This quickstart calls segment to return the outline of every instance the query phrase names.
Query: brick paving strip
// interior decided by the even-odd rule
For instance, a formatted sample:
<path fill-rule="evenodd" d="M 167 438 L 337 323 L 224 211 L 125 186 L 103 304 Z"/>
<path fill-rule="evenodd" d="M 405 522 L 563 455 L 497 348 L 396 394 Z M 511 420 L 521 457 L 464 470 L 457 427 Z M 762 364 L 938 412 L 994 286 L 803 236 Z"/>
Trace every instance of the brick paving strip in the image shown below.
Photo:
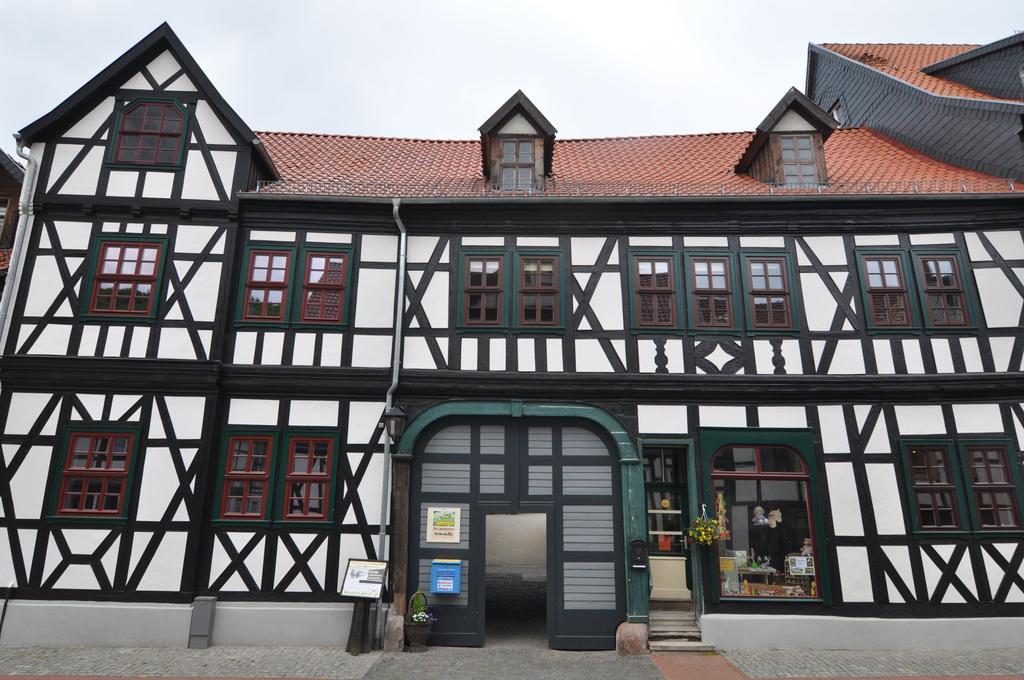
<path fill-rule="evenodd" d="M 384 654 L 363 680 L 664 680 L 650 656 L 621 657 L 612 652 L 570 652 L 523 646 L 496 646 L 480 648 L 456 648 L 434 647 L 421 654 Z"/>

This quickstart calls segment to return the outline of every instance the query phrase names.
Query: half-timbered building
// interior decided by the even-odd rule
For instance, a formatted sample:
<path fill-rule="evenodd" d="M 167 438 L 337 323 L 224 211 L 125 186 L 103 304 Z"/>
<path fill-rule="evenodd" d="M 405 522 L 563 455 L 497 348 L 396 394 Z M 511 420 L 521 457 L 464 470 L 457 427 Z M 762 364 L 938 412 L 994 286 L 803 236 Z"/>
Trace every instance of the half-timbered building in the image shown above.
<path fill-rule="evenodd" d="M 31 158 L 5 306 L 0 402 L 0 584 L 13 584 L 1 643 L 185 644 L 211 621 L 213 643 L 342 644 L 353 604 L 338 591 L 349 558 L 389 559 L 387 641 L 396 644 L 411 593 L 425 591 L 435 614 L 434 644 L 486 645 L 487 595 L 494 564 L 543 584 L 548 641 L 557 649 L 613 648 L 673 634 L 673 627 L 650 627 L 652 613 L 691 608 L 700 625 L 674 632 L 719 647 L 916 647 L 1017 644 L 1024 607 L 1024 526 L 1020 452 L 1024 441 L 1024 197 L 1011 180 L 939 161 L 868 127 L 841 127 L 811 100 L 791 89 L 752 132 L 560 140 L 553 124 L 519 91 L 479 127 L 479 140 L 423 140 L 251 131 L 223 99 L 170 29 L 164 24 L 18 137 Z M 685 541 L 687 526 L 702 516 L 718 521 L 718 538 L 710 548 Z M 405 431 L 392 442 L 381 419 L 387 406 L 405 411 Z M 432 578 L 436 559 L 459 573 L 450 594 Z"/>

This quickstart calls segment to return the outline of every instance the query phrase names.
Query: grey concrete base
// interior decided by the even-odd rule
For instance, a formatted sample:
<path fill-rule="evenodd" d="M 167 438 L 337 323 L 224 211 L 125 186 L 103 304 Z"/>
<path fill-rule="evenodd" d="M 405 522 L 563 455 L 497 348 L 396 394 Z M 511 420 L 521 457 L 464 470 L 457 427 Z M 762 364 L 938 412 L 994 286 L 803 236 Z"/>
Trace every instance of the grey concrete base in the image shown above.
<path fill-rule="evenodd" d="M 70 646 L 169 647 L 186 647 L 192 608 L 190 604 L 126 603 L 12 600 L 9 605 L 0 640 L 3 646 Z"/>
<path fill-rule="evenodd" d="M 624 622 L 617 627 L 616 634 L 616 651 L 619 655 L 626 656 L 648 654 L 648 624 Z"/>
<path fill-rule="evenodd" d="M 399 652 L 403 651 L 404 645 L 404 621 L 403 616 L 389 613 L 385 622 L 385 628 L 383 646 L 384 652 Z"/>
<path fill-rule="evenodd" d="M 211 645 L 335 646 L 345 647 L 352 618 L 352 605 L 339 603 L 274 603 L 228 602 L 221 600 L 217 602 Z"/>
<path fill-rule="evenodd" d="M 759 649 L 878 650 L 896 649 L 907 650 L 959 650 L 1017 648 L 1024 637 L 1024 619 L 1004 617 L 945 619 L 894 619 L 815 616 L 705 614 L 700 620 L 703 640 L 722 650 Z"/>

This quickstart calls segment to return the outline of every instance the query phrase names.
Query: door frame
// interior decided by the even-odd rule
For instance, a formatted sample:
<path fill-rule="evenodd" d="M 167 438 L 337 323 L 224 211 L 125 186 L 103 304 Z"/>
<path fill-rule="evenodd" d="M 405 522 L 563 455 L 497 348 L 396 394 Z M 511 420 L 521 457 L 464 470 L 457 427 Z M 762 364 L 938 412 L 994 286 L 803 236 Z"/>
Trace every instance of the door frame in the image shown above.
<path fill-rule="evenodd" d="M 623 534 L 620 557 L 624 566 L 627 621 L 633 623 L 649 623 L 649 569 L 631 567 L 629 560 L 629 544 L 634 540 L 647 541 L 646 510 L 642 462 L 626 428 L 614 416 L 596 406 L 526 402 L 516 400 L 502 401 L 469 401 L 453 400 L 436 404 L 427 408 L 411 421 L 394 450 L 393 458 L 399 462 L 411 463 L 417 439 L 431 424 L 443 418 L 455 416 L 473 416 L 519 418 L 576 418 L 588 420 L 605 430 L 611 439 L 619 459 L 622 492 Z M 408 540 L 408 517 L 395 517 L 396 524 L 394 540 Z M 406 573 L 410 565 L 395 565 L 394 569 Z M 410 489 L 406 486 L 403 493 L 409 494 Z M 409 508 L 408 497 L 403 507 Z M 399 528 L 398 521 L 406 524 Z"/>
<path fill-rule="evenodd" d="M 699 488 L 696 484 L 695 479 L 696 474 L 694 440 L 689 438 L 652 436 L 638 438 L 638 451 L 641 462 L 641 476 L 643 472 L 643 451 L 645 447 L 667 447 L 684 449 L 682 465 L 682 471 L 686 476 L 686 483 L 681 492 L 686 494 L 687 514 L 689 518 L 696 517 L 698 512 Z M 690 601 L 695 611 L 699 610 L 698 599 L 702 598 L 701 590 L 698 586 L 698 582 L 696 573 L 699 569 L 699 562 L 694 560 L 700 556 L 694 553 L 692 544 L 683 553 L 686 559 L 686 568 L 689 572 L 691 577 L 690 592 Z M 646 510 L 646 481 L 645 484 L 644 506 L 645 514 L 645 537 L 647 527 Z"/>

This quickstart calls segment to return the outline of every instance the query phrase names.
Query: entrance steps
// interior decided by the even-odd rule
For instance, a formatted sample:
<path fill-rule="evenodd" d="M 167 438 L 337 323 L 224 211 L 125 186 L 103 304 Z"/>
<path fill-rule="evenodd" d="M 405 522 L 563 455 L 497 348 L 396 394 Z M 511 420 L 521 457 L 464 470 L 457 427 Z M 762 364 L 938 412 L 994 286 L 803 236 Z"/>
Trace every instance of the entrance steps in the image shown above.
<path fill-rule="evenodd" d="M 692 610 L 665 610 L 651 609 L 650 614 L 650 621 L 648 636 L 650 650 L 655 653 L 674 652 L 686 652 L 701 653 L 714 651 L 713 645 L 704 643 L 699 625 Z"/>

